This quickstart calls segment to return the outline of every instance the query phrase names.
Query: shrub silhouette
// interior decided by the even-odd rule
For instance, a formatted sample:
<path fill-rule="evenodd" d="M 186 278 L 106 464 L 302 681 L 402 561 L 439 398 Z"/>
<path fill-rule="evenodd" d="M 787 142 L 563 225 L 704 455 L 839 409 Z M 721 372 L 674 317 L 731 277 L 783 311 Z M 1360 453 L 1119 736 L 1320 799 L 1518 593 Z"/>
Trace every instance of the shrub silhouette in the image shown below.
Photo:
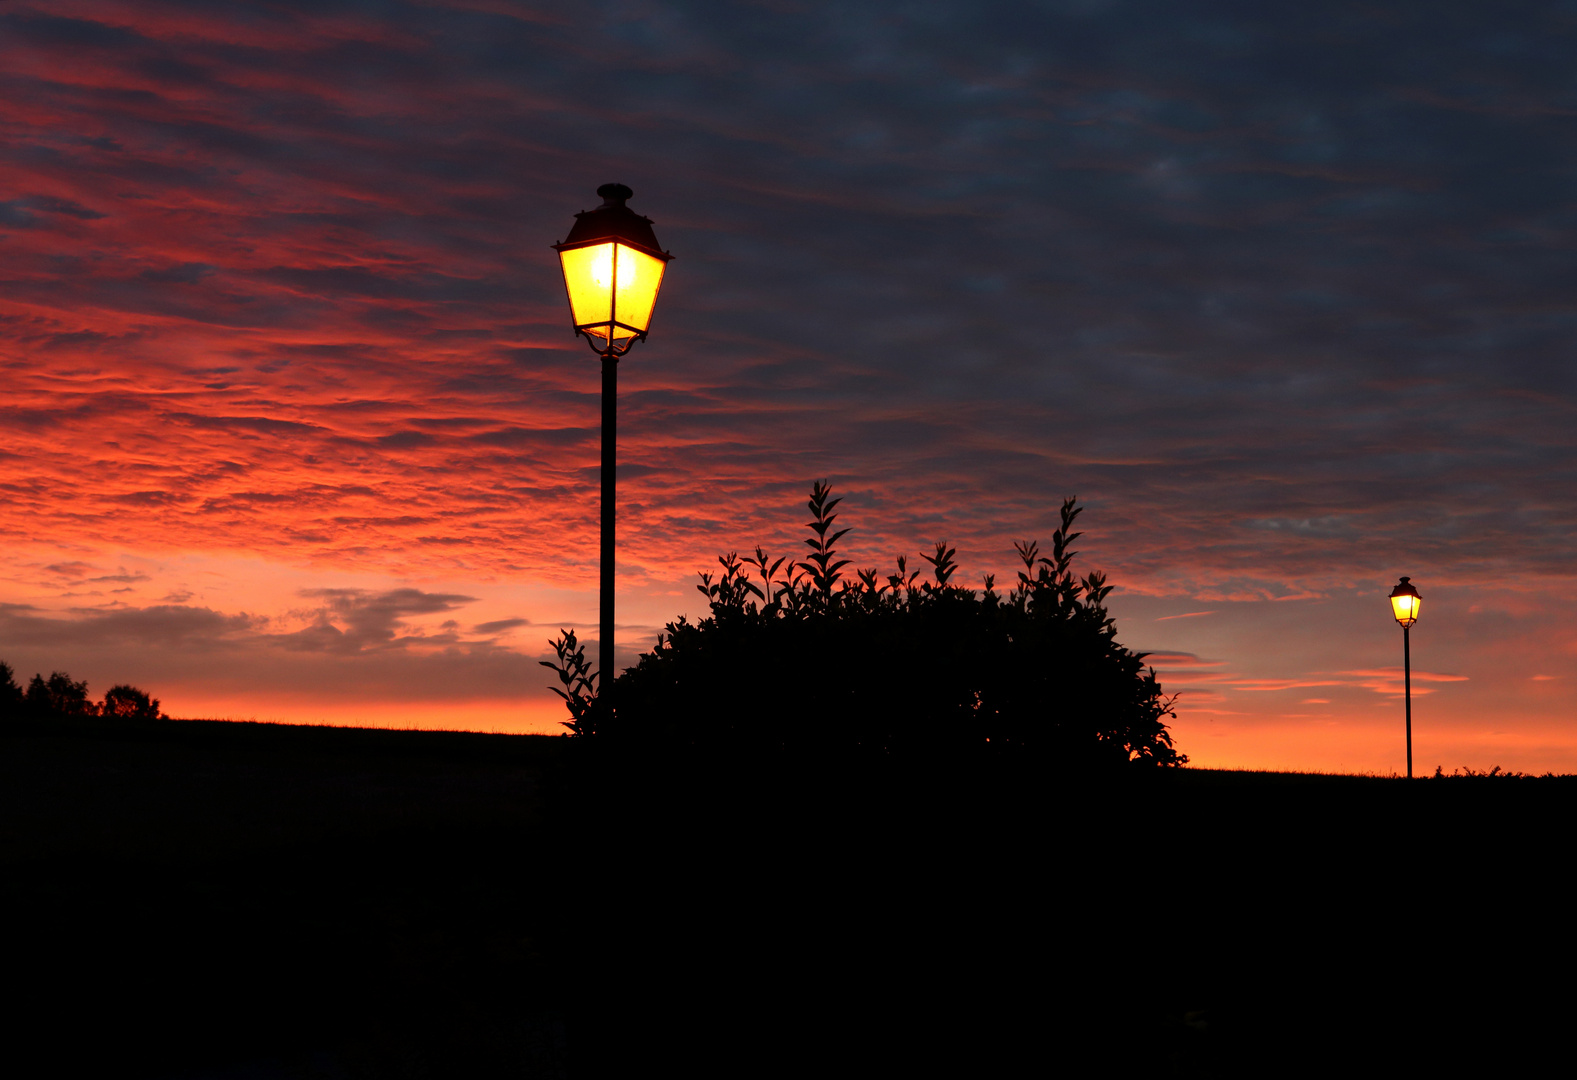
<path fill-rule="evenodd" d="M 160 711 L 159 699 L 151 699 L 148 694 L 133 686 L 122 684 L 112 687 L 106 694 L 98 712 L 102 717 L 141 720 L 168 719 Z"/>
<path fill-rule="evenodd" d="M 964 751 L 1044 754 L 1066 763 L 1180 765 L 1188 759 L 1175 751 L 1163 718 L 1176 715 L 1143 657 L 1119 645 L 1103 601 L 1112 589 L 1099 572 L 1079 580 L 1071 571 L 1077 501 L 1065 501 L 1049 557 L 1033 541 L 1016 545 L 1024 566 L 1014 587 L 1003 594 L 988 575 L 980 592 L 953 585 L 955 550 L 941 542 L 926 556 L 933 580 L 920 583 L 902 555 L 885 579 L 876 569 L 858 570 L 850 581 L 834 546 L 849 530 L 835 528 L 838 501 L 820 481 L 812 487 L 807 561 L 773 560 L 758 547 L 752 557 L 719 556 L 720 572 L 700 574 L 711 615 L 693 624 L 683 617 L 667 626 L 654 648 L 598 695 L 567 632 L 558 642 L 560 680 L 573 717 L 571 730 L 618 742 L 770 752 L 837 748 L 882 756 Z"/>
<path fill-rule="evenodd" d="M 590 736 L 596 733 L 596 684 L 600 675 L 590 670 L 584 647 L 573 630 L 561 630 L 559 639 L 551 642 L 558 657 L 558 664 L 546 661 L 539 662 L 543 666 L 551 668 L 558 674 L 561 686 L 550 688 L 565 701 L 573 719 L 564 723 L 575 736 Z"/>

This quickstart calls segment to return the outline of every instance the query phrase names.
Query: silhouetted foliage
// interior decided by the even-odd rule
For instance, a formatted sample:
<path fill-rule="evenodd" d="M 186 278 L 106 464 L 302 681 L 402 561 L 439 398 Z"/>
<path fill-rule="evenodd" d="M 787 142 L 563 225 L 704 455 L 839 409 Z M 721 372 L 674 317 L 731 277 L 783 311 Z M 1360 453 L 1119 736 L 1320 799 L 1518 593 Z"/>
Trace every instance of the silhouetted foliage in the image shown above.
<path fill-rule="evenodd" d="M 543 661 L 538 663 L 557 672 L 561 685 L 550 689 L 564 699 L 573 719 L 564 724 L 573 736 L 589 736 L 596 732 L 596 684 L 599 673 L 592 672 L 586 659 L 584 645 L 579 642 L 574 630 L 562 630 L 559 639 L 550 642 L 556 651 L 558 663 Z"/>
<path fill-rule="evenodd" d="M 1000 593 L 989 575 L 979 592 L 954 585 L 956 550 L 941 542 L 925 559 L 935 580 L 920 583 L 902 555 L 885 579 L 873 567 L 845 580 L 835 546 L 848 530 L 835 528 L 837 500 L 820 481 L 810 493 L 810 556 L 782 573 L 785 558 L 772 559 L 760 548 L 743 560 L 733 551 L 719 557 L 720 572 L 700 574 L 711 615 L 694 624 L 683 617 L 667 626 L 654 649 L 597 695 L 588 677 L 571 677 L 572 638 L 555 642 L 575 729 L 623 742 L 766 751 L 839 747 L 880 755 L 963 751 L 1040 753 L 1067 763 L 1183 764 L 1162 718 L 1176 715 L 1143 656 L 1118 645 L 1104 602 L 1111 589 L 1099 571 L 1077 579 L 1071 569 L 1078 505 L 1067 499 L 1047 557 L 1033 540 L 1016 545 L 1024 566 L 1013 589 Z"/>
<path fill-rule="evenodd" d="M 1477 771 L 1470 767 L 1465 766 L 1454 769 L 1452 774 L 1445 774 L 1438 764 L 1432 778 L 1437 779 L 1531 779 L 1538 778 L 1533 774 L 1517 771 L 1505 771 L 1498 764 L 1487 771 Z M 1542 778 L 1552 778 L 1557 774 L 1546 772 Z"/>
<path fill-rule="evenodd" d="M 115 685 L 106 693 L 102 705 L 89 698 L 87 681 L 73 681 L 68 673 L 55 671 L 46 679 L 40 674 L 35 674 L 24 691 L 16 682 L 13 667 L 0 660 L 0 720 L 102 717 L 118 719 L 149 720 L 169 719 L 160 710 L 160 702 L 136 687 L 125 684 Z"/>
<path fill-rule="evenodd" d="M 105 695 L 99 711 L 103 717 L 139 720 L 167 719 L 160 711 L 160 702 L 136 687 L 122 684 L 112 687 Z"/>
<path fill-rule="evenodd" d="M 23 690 L 15 681 L 14 672 L 10 665 L 0 660 L 0 722 L 22 716 L 24 698 Z"/>
<path fill-rule="evenodd" d="M 86 681 L 73 681 L 67 673 L 57 671 L 52 673 L 47 681 L 39 674 L 35 674 L 26 691 L 26 707 L 28 712 L 38 716 L 80 717 L 98 715 L 97 705 L 88 697 Z"/>

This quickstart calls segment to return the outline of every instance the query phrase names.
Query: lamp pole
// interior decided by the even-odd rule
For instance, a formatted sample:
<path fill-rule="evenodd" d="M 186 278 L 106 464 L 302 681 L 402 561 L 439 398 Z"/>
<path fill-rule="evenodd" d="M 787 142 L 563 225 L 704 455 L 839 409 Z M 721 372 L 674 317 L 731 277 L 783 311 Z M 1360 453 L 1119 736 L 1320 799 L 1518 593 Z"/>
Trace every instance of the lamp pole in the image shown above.
<path fill-rule="evenodd" d="M 1410 627 L 1403 625 L 1404 641 L 1404 688 L 1405 710 L 1406 746 L 1407 778 L 1411 779 L 1413 775 L 1413 765 L 1411 719 L 1410 664 Z"/>
<path fill-rule="evenodd" d="M 1410 628 L 1417 620 L 1421 602 L 1420 595 L 1407 576 L 1402 576 L 1389 597 L 1395 619 L 1402 626 L 1404 637 L 1404 686 L 1406 738 L 1407 777 L 1411 779 L 1413 774 L 1412 736 L 1411 727 L 1410 652 Z"/>
<path fill-rule="evenodd" d="M 611 349 L 602 353 L 601 444 L 600 469 L 600 576 L 599 599 L 599 671 L 611 671 L 615 662 L 615 599 L 617 412 L 616 406 L 618 362 L 619 358 Z"/>
<path fill-rule="evenodd" d="M 615 612 L 617 392 L 618 361 L 636 342 L 645 340 L 666 265 L 673 256 L 660 248 L 650 220 L 625 206 L 634 193 L 622 183 L 599 186 L 597 193 L 605 201 L 596 209 L 579 213 L 565 241 L 552 246 L 558 252 L 576 336 L 583 336 L 601 359 L 602 377 L 600 474 L 599 689 L 606 686 L 615 663 Z"/>

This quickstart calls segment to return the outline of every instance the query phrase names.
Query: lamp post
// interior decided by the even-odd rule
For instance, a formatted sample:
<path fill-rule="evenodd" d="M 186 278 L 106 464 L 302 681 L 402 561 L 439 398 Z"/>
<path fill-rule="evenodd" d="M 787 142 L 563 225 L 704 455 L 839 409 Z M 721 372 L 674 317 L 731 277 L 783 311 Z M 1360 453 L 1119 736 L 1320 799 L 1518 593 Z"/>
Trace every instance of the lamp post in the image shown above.
<path fill-rule="evenodd" d="M 1420 595 L 1407 576 L 1402 576 L 1389 597 L 1395 618 L 1402 628 L 1404 635 L 1404 689 L 1406 716 L 1407 775 L 1409 779 L 1413 776 L 1412 759 L 1410 672 L 1410 628 L 1417 620 L 1421 599 Z"/>
<path fill-rule="evenodd" d="M 604 203 L 594 210 L 579 213 L 565 241 L 552 246 L 558 252 L 576 336 L 583 336 L 602 360 L 599 646 L 599 674 L 610 671 L 614 663 L 616 469 L 616 401 L 618 360 L 637 342 L 645 339 L 667 261 L 673 257 L 660 248 L 649 220 L 624 205 L 634 194 L 626 185 L 613 183 L 596 189 Z"/>

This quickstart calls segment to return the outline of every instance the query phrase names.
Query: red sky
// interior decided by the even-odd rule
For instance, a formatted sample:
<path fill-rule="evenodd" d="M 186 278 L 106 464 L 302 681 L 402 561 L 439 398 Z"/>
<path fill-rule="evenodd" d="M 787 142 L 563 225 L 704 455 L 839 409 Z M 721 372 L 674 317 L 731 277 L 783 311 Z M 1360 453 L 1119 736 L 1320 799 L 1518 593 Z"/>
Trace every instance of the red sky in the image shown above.
<path fill-rule="evenodd" d="M 1246 17 L 1232 9 L 940 5 L 879 15 L 833 6 L 478 2 L 257 4 L 56 1 L 0 8 L 0 651 L 16 669 L 143 685 L 179 715 L 548 731 L 559 718 L 537 662 L 560 626 L 595 627 L 597 368 L 570 333 L 551 249 L 602 182 L 624 181 L 675 255 L 652 331 L 621 369 L 620 616 L 626 664 L 670 618 L 700 610 L 693 576 L 723 550 L 797 545 L 810 480 L 827 476 L 844 496 L 851 554 L 864 566 L 950 539 L 969 577 L 1011 571 L 1013 539 L 1049 536 L 1063 495 L 1086 502 L 1083 566 L 1109 572 L 1121 641 L 1148 651 L 1181 703 L 1176 738 L 1196 764 L 1389 772 L 1401 768 L 1400 637 L 1383 597 L 1405 572 L 1425 596 L 1414 638 L 1417 765 L 1577 772 L 1573 555 L 1574 111 L 1570 19 L 1333 8 L 1314 36 L 1295 14 Z"/>

